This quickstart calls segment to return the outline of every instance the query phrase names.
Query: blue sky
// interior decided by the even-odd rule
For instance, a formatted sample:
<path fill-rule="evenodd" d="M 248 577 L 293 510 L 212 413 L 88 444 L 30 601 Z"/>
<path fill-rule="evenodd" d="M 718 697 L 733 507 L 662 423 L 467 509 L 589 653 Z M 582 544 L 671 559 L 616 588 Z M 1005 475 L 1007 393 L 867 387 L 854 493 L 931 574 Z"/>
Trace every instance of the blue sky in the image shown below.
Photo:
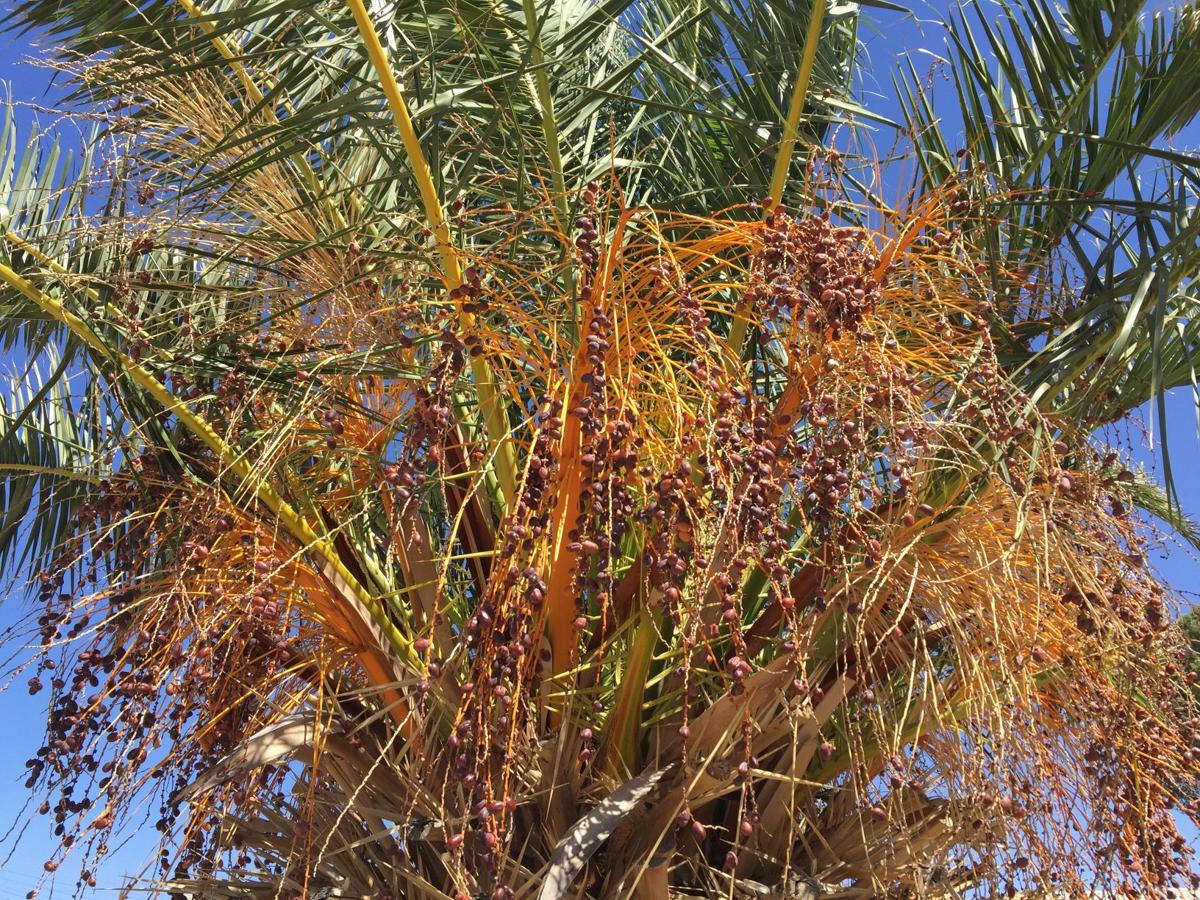
<path fill-rule="evenodd" d="M 876 18 L 882 27 L 865 26 L 861 35 L 870 58 L 866 70 L 876 73 L 877 81 L 865 83 L 865 104 L 885 114 L 896 111 L 890 100 L 890 73 L 905 54 L 914 53 L 917 70 L 927 69 L 942 42 L 935 20 L 936 7 L 930 5 L 913 17 L 877 11 Z M 27 696 L 22 677 L 0 695 L 0 708 L 8 735 L 0 744 L 0 836 L 20 815 L 29 795 L 23 787 L 24 761 L 40 743 L 44 711 L 38 701 Z M 1184 510 L 1200 518 L 1200 461 L 1194 402 L 1189 389 L 1173 391 L 1167 401 L 1171 457 L 1176 481 Z M 0 900 L 23 897 L 42 873 L 42 864 L 56 846 L 46 820 L 38 817 L 29 825 L 14 853 L 11 838 L 0 845 Z M 49 72 L 24 62 L 35 50 L 28 39 L 0 34 L 0 83 L 6 83 L 15 102 L 38 105 L 52 104 L 59 92 L 50 82 Z M 112 856 L 102 875 L 101 887 L 84 895 L 94 897 L 111 896 L 123 872 L 139 870 L 147 854 L 153 851 L 153 839 L 135 838 Z M 1180 548 L 1167 548 L 1155 560 L 1165 580 L 1194 600 L 1191 591 L 1200 591 L 1200 561 Z M 1129 446 L 1135 458 L 1154 471 L 1160 470 L 1160 447 L 1152 448 L 1138 422 L 1115 430 L 1118 441 Z M 1173 150 L 1189 151 L 1200 149 L 1200 129 L 1193 127 L 1172 139 Z M 0 607 L 0 629 L 9 625 L 19 613 L 15 597 Z M 18 121 L 27 128 L 36 118 L 43 127 L 53 119 L 26 108 L 18 111 Z M 69 894 L 78 870 L 69 865 L 64 868 L 60 884 L 63 894 Z M 877 142 L 883 147 L 891 144 L 891 135 L 880 135 Z"/>

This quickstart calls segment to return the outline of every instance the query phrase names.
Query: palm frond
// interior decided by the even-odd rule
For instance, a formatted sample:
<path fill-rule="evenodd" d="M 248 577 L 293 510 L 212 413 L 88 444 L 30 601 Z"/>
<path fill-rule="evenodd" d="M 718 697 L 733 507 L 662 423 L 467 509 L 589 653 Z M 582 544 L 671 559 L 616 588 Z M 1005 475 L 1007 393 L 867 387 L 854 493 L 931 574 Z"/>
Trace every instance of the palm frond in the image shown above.
<path fill-rule="evenodd" d="M 1196 211 L 1200 169 L 1194 156 L 1162 149 L 1162 138 L 1194 120 L 1200 109 L 1200 32 L 1193 9 L 1158 11 L 1141 2 L 1057 3 L 1050 0 L 1001 3 L 994 21 L 981 4 L 965 3 L 949 17 L 947 67 L 958 102 L 958 115 L 946 117 L 929 102 L 929 88 L 912 63 L 897 81 L 925 187 L 950 192 L 964 212 L 963 234 L 983 251 L 996 295 L 995 335 L 1004 362 L 1019 373 L 1025 390 L 1043 405 L 1061 411 L 1085 430 L 1153 401 L 1160 404 L 1164 390 L 1194 382 L 1196 275 L 1200 271 Z M 1175 497 L 1169 464 L 1166 469 L 1169 496 Z"/>

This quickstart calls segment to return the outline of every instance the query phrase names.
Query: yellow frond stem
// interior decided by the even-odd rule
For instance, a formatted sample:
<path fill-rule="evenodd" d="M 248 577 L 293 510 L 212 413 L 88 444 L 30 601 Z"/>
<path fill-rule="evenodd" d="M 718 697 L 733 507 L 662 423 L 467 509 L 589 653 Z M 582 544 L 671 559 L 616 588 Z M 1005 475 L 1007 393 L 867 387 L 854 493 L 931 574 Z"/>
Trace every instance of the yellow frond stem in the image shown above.
<path fill-rule="evenodd" d="M 546 145 L 555 195 L 554 201 L 564 229 L 570 227 L 561 149 L 545 58 L 537 25 L 535 0 L 523 0 L 523 7 L 529 39 L 531 43 L 531 63 L 534 70 L 535 96 Z M 565 272 L 567 289 L 572 301 L 571 335 L 577 334 L 579 325 L 579 311 L 572 271 L 568 266 Z"/>
<path fill-rule="evenodd" d="M 205 420 L 190 409 L 151 373 L 129 357 L 112 350 L 82 319 L 65 309 L 59 300 L 42 291 L 7 265 L 0 263 L 0 280 L 18 291 L 63 325 L 95 351 L 112 359 L 128 378 L 156 399 L 167 412 L 175 415 L 184 426 L 215 454 L 246 490 L 276 516 L 290 535 L 299 542 L 303 549 L 320 557 L 326 578 L 337 589 L 364 609 L 363 623 L 384 648 L 395 654 L 403 664 L 415 668 L 421 665 L 411 644 L 392 623 L 376 599 L 370 596 L 340 560 L 330 543 L 318 536 L 312 528 L 261 476 L 242 454 L 227 444 Z M 373 675 L 383 671 L 377 660 L 368 660 L 364 652 L 364 664 Z M 394 671 L 387 674 L 387 681 L 395 681 L 400 673 Z M 396 708 L 403 719 L 408 720 L 407 710 Z"/>
<path fill-rule="evenodd" d="M 260 108 L 273 124 L 278 125 L 280 121 L 271 106 L 265 103 L 265 96 L 229 43 L 216 33 L 215 25 L 204 18 L 208 14 L 192 0 L 175 0 L 191 18 L 197 19 L 196 25 L 208 35 L 213 46 L 226 61 L 243 86 L 252 104 Z M 337 229 L 346 231 L 348 224 L 336 206 L 326 194 L 318 176 L 301 151 L 291 156 L 316 197 L 321 200 Z"/>
<path fill-rule="evenodd" d="M 789 107 L 768 193 L 773 206 L 780 203 L 794 152 L 799 127 L 826 13 L 827 0 L 814 0 L 813 7 Z M 748 326 L 745 316 L 736 316 L 731 325 L 729 340 L 735 360 L 740 358 Z M 772 207 L 767 207 L 763 212 L 769 216 Z"/>
<path fill-rule="evenodd" d="M 804 109 L 808 89 L 826 13 L 827 0 L 814 0 L 804 46 L 790 102 L 789 112 L 784 124 L 784 130 L 769 189 L 769 195 L 776 204 L 780 203 L 794 152 L 800 120 Z"/>
<path fill-rule="evenodd" d="M 367 10 L 362 0 L 347 0 L 356 21 L 369 58 L 376 72 L 410 162 L 421 197 L 427 221 L 441 259 L 444 280 L 447 290 L 452 292 L 463 284 L 463 273 L 459 256 L 452 244 L 448 225 L 436 186 L 398 82 Z M 505 415 L 490 367 L 481 356 L 471 356 L 471 368 L 488 437 L 493 446 L 503 503 L 513 499 L 515 486 L 513 456 Z M 461 322 L 469 330 L 474 322 L 474 316 L 460 311 Z"/>

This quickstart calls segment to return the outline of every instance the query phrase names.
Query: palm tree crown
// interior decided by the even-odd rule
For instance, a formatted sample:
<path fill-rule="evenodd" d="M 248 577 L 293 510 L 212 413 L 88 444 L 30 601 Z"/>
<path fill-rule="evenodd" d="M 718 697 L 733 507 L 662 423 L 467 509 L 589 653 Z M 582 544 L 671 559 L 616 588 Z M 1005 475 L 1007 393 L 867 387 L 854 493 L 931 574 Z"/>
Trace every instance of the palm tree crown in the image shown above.
<path fill-rule="evenodd" d="M 1161 489 L 1097 440 L 1097 429 L 1195 379 L 1198 159 L 1167 141 L 1200 113 L 1200 24 L 1194 8 L 1161 12 L 1138 0 L 1012 0 L 948 13 L 941 93 L 910 63 L 895 74 L 897 122 L 862 103 L 860 22 L 903 14 L 897 5 L 757 0 L 456 0 L 452 3 L 32 0 L 18 4 L 15 27 L 42 28 L 94 134 L 74 167 L 8 124 L 0 135 L 5 213 L 0 248 L 4 342 L 29 367 L 2 395 L 0 560 L 36 597 L 29 691 L 47 695 L 47 735 L 28 772 L 62 840 L 46 878 L 91 884 L 115 837 L 150 811 L 163 844 L 141 887 L 176 897 L 413 897 L 960 896 L 962 892 L 1166 896 L 1194 878 L 1180 817 L 1192 817 L 1200 724 L 1175 598 L 1146 562 L 1151 516 L 1200 547 L 1168 480 Z M 897 149 L 880 161 L 870 129 L 886 129 Z"/>

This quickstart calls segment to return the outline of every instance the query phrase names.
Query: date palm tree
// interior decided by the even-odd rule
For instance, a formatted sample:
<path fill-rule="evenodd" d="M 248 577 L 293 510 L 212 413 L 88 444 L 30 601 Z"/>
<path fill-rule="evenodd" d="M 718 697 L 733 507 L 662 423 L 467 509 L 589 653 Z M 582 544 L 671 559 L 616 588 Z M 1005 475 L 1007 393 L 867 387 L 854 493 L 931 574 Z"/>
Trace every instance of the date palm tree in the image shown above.
<path fill-rule="evenodd" d="M 385 0 L 37 1 L 16 4 L 15 27 L 40 29 L 71 86 L 72 115 L 94 128 L 77 163 L 60 163 L 59 146 L 3 128 L 0 326 L 14 375 L 2 398 L 0 565 L 36 603 L 17 639 L 32 647 L 28 688 L 47 697 L 47 732 L 28 774 L 63 845 L 45 865 L 47 883 L 96 884 L 116 839 L 154 821 L 162 847 L 135 887 L 178 897 L 869 897 L 1108 893 L 1166 897 L 1194 877 L 1179 821 L 1200 815 L 1191 795 L 1200 731 L 1174 595 L 1146 562 L 1162 526 L 1200 545 L 1170 485 L 1157 486 L 1101 440 L 1129 413 L 1196 379 L 1199 157 L 1171 147 L 1200 111 L 1200 16 L 1132 0 L 970 2 L 945 16 L 946 55 L 929 74 L 910 64 L 894 74 L 896 121 L 863 103 L 859 23 L 903 16 L 895 4 L 784 0 Z"/>

